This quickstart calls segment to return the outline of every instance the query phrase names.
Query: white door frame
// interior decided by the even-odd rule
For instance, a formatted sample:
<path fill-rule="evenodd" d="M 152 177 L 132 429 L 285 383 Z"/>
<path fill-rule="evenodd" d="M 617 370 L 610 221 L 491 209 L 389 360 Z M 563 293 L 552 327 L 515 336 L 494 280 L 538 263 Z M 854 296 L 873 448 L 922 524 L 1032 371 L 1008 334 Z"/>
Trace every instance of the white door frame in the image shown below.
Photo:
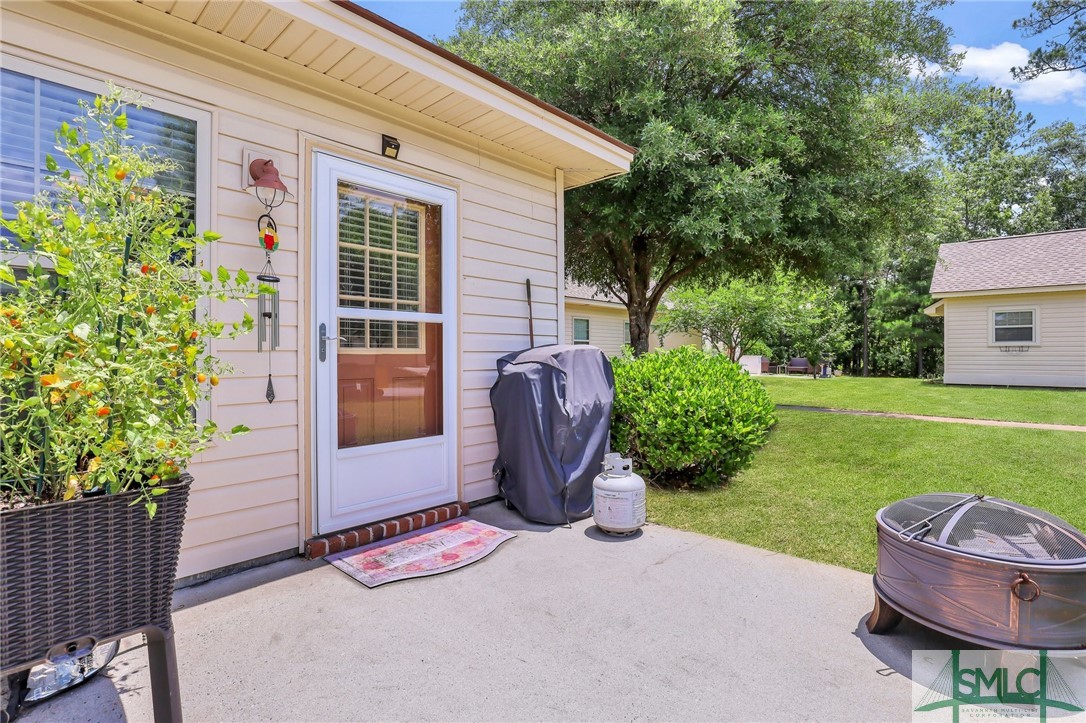
<path fill-rule="evenodd" d="M 457 284 L 458 195 L 456 190 L 321 150 L 313 151 L 312 215 L 312 327 L 313 401 L 311 405 L 312 441 L 315 465 L 313 484 L 313 529 L 320 535 L 454 501 L 458 498 L 458 369 Z M 322 233 L 335 235 L 337 207 L 336 190 L 339 178 L 347 178 L 371 188 L 441 206 L 441 313 L 410 313 L 411 320 L 442 323 L 442 403 L 445 480 L 439 487 L 417 494 L 390 498 L 365 507 L 352 519 L 333 514 L 338 434 L 334 384 L 338 348 L 336 342 L 328 342 L 325 362 L 319 360 L 319 324 L 326 323 L 329 337 L 338 335 L 336 309 L 330 289 L 338 288 L 338 268 L 335 243 L 320 238 Z M 378 447 L 408 453 L 433 437 L 344 450 L 365 450 Z M 408 312 L 366 311 L 373 317 L 397 317 Z"/>

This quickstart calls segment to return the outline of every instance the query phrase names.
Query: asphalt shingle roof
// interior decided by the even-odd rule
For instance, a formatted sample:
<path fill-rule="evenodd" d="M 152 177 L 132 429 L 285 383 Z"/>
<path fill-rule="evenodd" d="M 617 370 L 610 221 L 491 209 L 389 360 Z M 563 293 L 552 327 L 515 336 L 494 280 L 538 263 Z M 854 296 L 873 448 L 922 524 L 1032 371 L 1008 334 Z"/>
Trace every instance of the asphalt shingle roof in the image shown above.
<path fill-rule="evenodd" d="M 567 279 L 565 283 L 565 296 L 568 298 L 587 300 L 621 305 L 621 301 L 616 297 L 610 293 L 597 291 L 594 287 L 585 285 L 577 284 Z"/>
<path fill-rule="evenodd" d="M 930 292 L 935 297 L 946 293 L 1038 287 L 1086 285 L 1086 229 L 1071 230 L 943 244 L 939 250 L 939 257 L 933 276 Z"/>

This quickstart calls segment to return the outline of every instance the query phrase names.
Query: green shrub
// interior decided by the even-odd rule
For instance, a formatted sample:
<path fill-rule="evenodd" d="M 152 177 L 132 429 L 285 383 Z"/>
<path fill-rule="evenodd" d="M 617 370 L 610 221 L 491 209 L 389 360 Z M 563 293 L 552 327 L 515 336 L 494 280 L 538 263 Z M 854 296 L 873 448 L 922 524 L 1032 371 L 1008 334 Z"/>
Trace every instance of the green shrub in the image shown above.
<path fill-rule="evenodd" d="M 640 473 L 658 483 L 685 484 L 702 487 L 718 486 L 750 464 L 756 448 L 765 443 L 771 426 L 775 423 L 774 406 L 763 386 L 723 355 L 708 354 L 689 345 L 668 351 L 646 354 L 638 358 L 623 357 L 613 360 L 616 389 L 612 433 L 612 449 L 633 457 L 638 464 Z"/>

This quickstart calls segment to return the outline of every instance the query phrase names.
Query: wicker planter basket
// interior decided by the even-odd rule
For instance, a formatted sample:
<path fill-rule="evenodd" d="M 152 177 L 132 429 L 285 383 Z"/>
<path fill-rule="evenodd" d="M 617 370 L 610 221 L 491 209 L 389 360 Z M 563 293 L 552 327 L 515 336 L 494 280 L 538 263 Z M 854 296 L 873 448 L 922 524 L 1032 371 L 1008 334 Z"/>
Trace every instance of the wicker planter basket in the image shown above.
<path fill-rule="evenodd" d="M 156 719 L 169 708 L 161 708 L 159 689 L 164 684 L 176 689 L 176 664 L 173 659 L 171 603 L 191 478 L 188 474 L 168 486 L 168 493 L 156 498 L 158 510 L 151 519 L 136 493 L 100 496 L 0 513 L 0 675 L 22 670 L 66 650 L 72 651 L 140 632 L 147 634 L 155 694 Z M 179 701 L 169 706 L 179 712 Z"/>

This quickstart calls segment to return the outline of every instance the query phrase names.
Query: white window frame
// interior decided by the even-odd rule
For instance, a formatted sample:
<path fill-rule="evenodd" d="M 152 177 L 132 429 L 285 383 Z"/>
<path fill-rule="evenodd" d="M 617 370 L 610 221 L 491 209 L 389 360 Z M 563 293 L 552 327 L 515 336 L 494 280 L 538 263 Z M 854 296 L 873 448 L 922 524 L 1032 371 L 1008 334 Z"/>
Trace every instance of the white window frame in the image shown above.
<path fill-rule="evenodd" d="M 589 345 L 591 342 L 591 326 L 590 319 L 586 317 L 573 317 L 571 324 L 571 342 L 575 345 Z M 584 339 L 578 339 L 577 334 L 577 322 L 582 320 L 585 324 L 585 329 L 587 334 Z"/>
<path fill-rule="evenodd" d="M 213 112 L 170 100 L 124 81 L 116 83 L 137 90 L 142 94 L 146 107 L 196 122 L 196 157 L 197 163 L 195 183 L 194 218 L 197 228 L 201 231 L 210 229 L 212 224 L 213 150 L 212 146 L 213 130 Z M 13 55 L 4 52 L 1 57 L 5 69 L 98 95 L 107 93 L 107 82 Z M 0 257 L 14 266 L 26 265 L 30 258 L 23 252 L 0 251 Z M 196 255 L 195 266 L 213 269 L 211 246 L 203 246 Z M 196 413 L 198 422 L 203 423 L 212 418 L 212 401 L 201 402 Z M 205 313 L 210 309 L 209 299 L 202 299 L 198 304 L 197 313 Z"/>
<path fill-rule="evenodd" d="M 987 307 L 988 347 L 1021 346 L 1041 346 L 1041 320 L 1038 306 L 994 306 Z M 1031 341 L 995 341 L 995 335 L 996 325 L 994 316 L 998 313 L 1009 313 L 1012 312 L 1032 312 L 1032 325 L 1033 333 Z"/>
<path fill-rule="evenodd" d="M 623 321 L 623 343 L 628 346 L 631 345 L 631 325 L 629 321 Z"/>

